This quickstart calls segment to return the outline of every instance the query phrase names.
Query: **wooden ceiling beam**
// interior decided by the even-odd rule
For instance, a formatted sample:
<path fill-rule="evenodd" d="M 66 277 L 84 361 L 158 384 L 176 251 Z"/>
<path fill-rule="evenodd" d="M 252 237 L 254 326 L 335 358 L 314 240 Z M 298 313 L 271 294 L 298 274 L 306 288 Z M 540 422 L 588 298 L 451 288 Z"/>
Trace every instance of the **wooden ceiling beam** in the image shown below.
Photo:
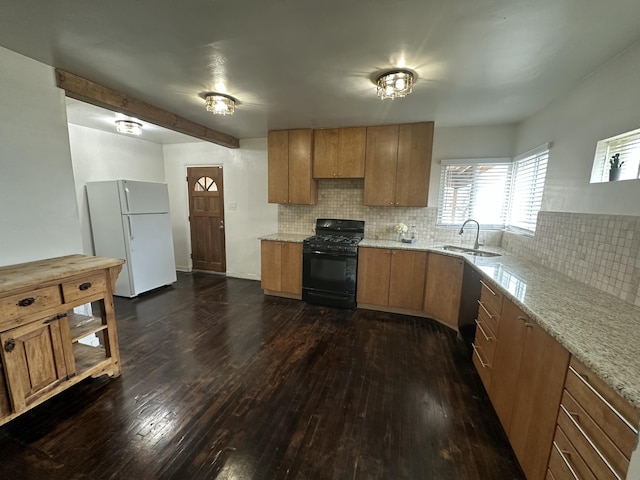
<path fill-rule="evenodd" d="M 66 96 L 113 111 L 137 118 L 144 121 L 190 136 L 230 148 L 239 148 L 239 140 L 234 137 L 212 129 L 160 108 L 79 76 L 61 69 L 55 69 L 56 79 L 58 87 L 65 90 Z"/>

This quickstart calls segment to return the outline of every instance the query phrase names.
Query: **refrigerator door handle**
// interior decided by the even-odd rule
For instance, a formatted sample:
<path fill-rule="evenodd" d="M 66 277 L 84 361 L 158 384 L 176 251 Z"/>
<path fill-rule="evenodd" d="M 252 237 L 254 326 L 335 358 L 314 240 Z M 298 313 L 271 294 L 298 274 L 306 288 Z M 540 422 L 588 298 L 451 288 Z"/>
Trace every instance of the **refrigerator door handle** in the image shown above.
<path fill-rule="evenodd" d="M 126 205 L 127 213 L 131 211 L 130 207 L 129 198 L 129 193 L 130 193 L 129 189 L 126 185 L 126 181 L 125 183 L 125 187 L 124 188 Z"/>
<path fill-rule="evenodd" d="M 130 244 L 130 248 L 132 252 L 134 249 L 133 243 L 134 237 L 131 222 L 131 216 L 127 216 L 129 232 Z"/>

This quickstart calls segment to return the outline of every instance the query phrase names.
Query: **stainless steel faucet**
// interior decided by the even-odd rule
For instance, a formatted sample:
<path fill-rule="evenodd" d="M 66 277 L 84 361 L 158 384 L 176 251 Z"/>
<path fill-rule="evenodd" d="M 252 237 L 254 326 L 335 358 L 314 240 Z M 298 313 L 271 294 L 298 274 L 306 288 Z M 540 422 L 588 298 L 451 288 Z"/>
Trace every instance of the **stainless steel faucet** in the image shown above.
<path fill-rule="evenodd" d="M 472 219 L 467 219 L 462 225 L 458 233 L 462 235 L 464 231 L 464 228 L 468 222 L 475 222 L 477 226 L 477 231 L 474 245 L 473 249 L 478 250 L 479 248 L 479 238 L 480 226 L 478 222 L 476 220 Z"/>

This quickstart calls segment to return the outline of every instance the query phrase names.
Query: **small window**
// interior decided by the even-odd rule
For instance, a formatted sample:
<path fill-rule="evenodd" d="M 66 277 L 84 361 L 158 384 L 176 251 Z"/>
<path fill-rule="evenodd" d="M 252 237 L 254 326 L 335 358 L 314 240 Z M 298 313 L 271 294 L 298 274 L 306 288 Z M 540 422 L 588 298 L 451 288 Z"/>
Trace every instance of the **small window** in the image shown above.
<path fill-rule="evenodd" d="M 510 229 L 519 230 L 531 233 L 535 232 L 538 213 L 541 207 L 546 175 L 549 152 L 549 145 L 546 144 L 516 157 L 513 162 L 507 225 Z"/>
<path fill-rule="evenodd" d="M 620 172 L 619 180 L 627 180 L 640 178 L 640 128 L 617 136 L 602 140 L 597 143 L 591 178 L 591 183 L 609 182 L 610 160 L 614 155 L 619 154 L 619 161 L 623 162 Z"/>
<path fill-rule="evenodd" d="M 194 191 L 201 192 L 206 191 L 215 192 L 219 191 L 216 183 L 212 178 L 208 177 L 200 177 L 195 184 Z"/>
<path fill-rule="evenodd" d="M 505 224 L 510 166 L 510 159 L 474 159 L 470 160 L 442 160 L 441 182 L 439 195 L 438 224 L 445 226 L 459 226 L 468 218 L 472 218 L 481 223 L 483 228 L 503 228 Z"/>

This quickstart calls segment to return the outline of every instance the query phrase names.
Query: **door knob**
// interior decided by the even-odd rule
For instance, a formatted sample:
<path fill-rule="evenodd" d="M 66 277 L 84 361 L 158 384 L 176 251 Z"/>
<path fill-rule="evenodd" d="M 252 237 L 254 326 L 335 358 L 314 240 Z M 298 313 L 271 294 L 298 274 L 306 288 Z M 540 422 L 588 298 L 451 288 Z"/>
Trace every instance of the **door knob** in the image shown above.
<path fill-rule="evenodd" d="M 224 222 L 221 220 L 220 222 L 219 229 L 224 229 Z"/>

